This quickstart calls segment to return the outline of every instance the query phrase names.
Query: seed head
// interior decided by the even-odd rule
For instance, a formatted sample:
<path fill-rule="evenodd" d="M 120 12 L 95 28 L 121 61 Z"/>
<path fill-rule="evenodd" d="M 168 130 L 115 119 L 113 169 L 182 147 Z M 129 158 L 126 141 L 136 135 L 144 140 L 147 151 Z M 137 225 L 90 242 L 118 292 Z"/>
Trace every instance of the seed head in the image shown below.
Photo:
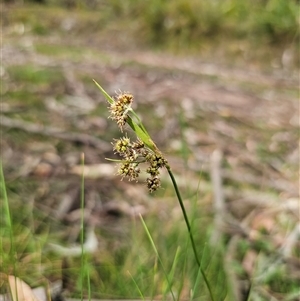
<path fill-rule="evenodd" d="M 136 180 L 137 180 L 138 177 L 140 173 L 140 168 L 139 170 L 138 164 L 135 163 L 125 162 L 121 164 L 120 165 L 117 174 L 122 176 L 122 179 L 127 176 L 129 181 Z"/>
<path fill-rule="evenodd" d="M 155 177 L 149 178 L 147 178 L 147 186 L 150 193 L 151 191 L 151 193 L 155 191 L 161 186 L 160 180 L 161 179 L 156 176 Z"/>
<path fill-rule="evenodd" d="M 110 118 L 116 121 L 118 126 L 122 133 L 128 117 L 127 113 L 131 110 L 131 105 L 133 101 L 133 97 L 132 94 L 124 92 L 125 93 L 122 93 L 118 94 L 114 102 L 110 105 L 109 109 L 110 113 Z"/>
<path fill-rule="evenodd" d="M 131 142 L 130 138 L 126 136 L 119 139 L 116 139 L 113 144 L 113 150 L 122 157 L 117 174 L 122 176 L 122 180 L 126 176 L 130 181 L 138 179 L 140 172 L 139 164 L 147 164 L 146 171 L 149 177 L 147 179 L 147 186 L 150 192 L 156 191 L 160 186 L 159 169 L 168 166 L 168 162 L 163 156 L 157 148 L 153 149 L 148 148 L 142 140 L 138 138 L 135 142 Z M 132 94 L 125 92 L 120 92 L 114 99 L 109 108 L 110 112 L 110 118 L 116 121 L 116 122 L 122 133 L 129 116 L 128 113 L 132 111 L 131 107 L 133 100 Z"/>
<path fill-rule="evenodd" d="M 121 137 L 123 138 L 117 139 L 116 138 L 115 143 L 113 148 L 115 151 L 115 152 L 124 157 L 126 155 L 130 152 L 131 147 L 131 143 L 130 138 L 126 137 Z"/>

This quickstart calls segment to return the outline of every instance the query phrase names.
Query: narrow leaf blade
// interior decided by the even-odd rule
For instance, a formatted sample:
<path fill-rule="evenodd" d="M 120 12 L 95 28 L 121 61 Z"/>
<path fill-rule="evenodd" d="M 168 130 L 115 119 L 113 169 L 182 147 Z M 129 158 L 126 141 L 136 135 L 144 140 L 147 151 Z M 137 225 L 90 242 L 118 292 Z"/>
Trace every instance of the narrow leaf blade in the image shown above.
<path fill-rule="evenodd" d="M 110 104 L 113 104 L 114 102 L 113 98 L 98 84 L 96 80 L 93 79 L 94 82 L 100 90 Z"/>
<path fill-rule="evenodd" d="M 146 134 L 142 128 L 134 121 L 132 119 L 129 115 L 127 119 L 128 120 L 126 120 L 129 126 L 130 126 L 137 136 L 137 137 L 141 139 L 145 145 L 151 149 L 151 150 L 156 151 L 157 149 L 156 145 L 154 143 L 148 134 Z"/>

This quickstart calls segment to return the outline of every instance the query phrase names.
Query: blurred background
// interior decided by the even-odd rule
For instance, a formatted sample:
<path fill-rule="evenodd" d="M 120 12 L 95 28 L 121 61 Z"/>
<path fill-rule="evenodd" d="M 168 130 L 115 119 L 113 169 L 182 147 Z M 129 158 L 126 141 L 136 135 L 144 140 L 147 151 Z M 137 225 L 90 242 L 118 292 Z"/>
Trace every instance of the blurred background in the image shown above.
<path fill-rule="evenodd" d="M 5 1 L 1 4 L 1 146 L 1 159 L 11 216 L 15 255 L 11 255 L 11 240 L 5 209 L 5 193 L 1 198 L 1 249 L 0 264 L 4 273 L 17 275 L 32 287 L 42 286 L 45 282 L 58 283 L 65 296 L 80 297 L 82 293 L 100 299 L 141 298 L 140 293 L 156 300 L 169 300 L 170 290 L 164 271 L 172 278 L 173 293 L 178 300 L 210 300 L 203 279 L 198 275 L 182 215 L 167 174 L 162 172 L 162 189 L 150 195 L 142 179 L 139 183 L 122 181 L 116 176 L 117 166 L 104 158 L 116 158 L 110 143 L 122 134 L 108 117 L 107 102 L 94 84 L 93 78 L 112 96 L 119 90 L 131 92 L 134 96 L 134 107 L 153 138 L 168 160 L 178 181 L 192 225 L 200 258 L 216 300 L 299 300 L 300 263 L 299 254 L 299 0 L 257 0 L 253 1 L 223 0 L 206 1 L 202 0 L 122 0 L 63 0 Z M 80 220 L 83 212 L 85 225 L 85 246 L 88 250 L 83 270 L 76 247 L 80 246 Z M 140 221 L 139 214 L 143 216 L 164 265 L 163 269 Z M 84 152 L 84 185 L 82 185 L 82 156 Z M 81 200 L 84 195 L 85 209 L 81 210 Z"/>

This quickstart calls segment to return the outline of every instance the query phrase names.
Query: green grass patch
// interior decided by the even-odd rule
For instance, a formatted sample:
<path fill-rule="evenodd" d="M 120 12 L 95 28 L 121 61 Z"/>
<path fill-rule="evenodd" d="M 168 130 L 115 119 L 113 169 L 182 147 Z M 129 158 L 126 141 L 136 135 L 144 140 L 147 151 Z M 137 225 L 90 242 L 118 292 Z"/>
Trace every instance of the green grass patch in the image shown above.
<path fill-rule="evenodd" d="M 31 85 L 49 85 L 54 82 L 54 83 L 59 82 L 63 79 L 61 71 L 57 68 L 43 68 L 31 65 L 19 65 L 17 66 L 10 66 L 7 71 L 13 81 L 19 83 Z"/>
<path fill-rule="evenodd" d="M 64 58 L 68 58 L 72 57 L 73 60 L 76 60 L 85 56 L 92 56 L 92 52 L 89 50 L 80 46 L 69 45 L 59 44 L 42 44 L 40 43 L 35 46 L 36 51 L 39 53 L 52 57 L 57 57 L 62 59 Z"/>

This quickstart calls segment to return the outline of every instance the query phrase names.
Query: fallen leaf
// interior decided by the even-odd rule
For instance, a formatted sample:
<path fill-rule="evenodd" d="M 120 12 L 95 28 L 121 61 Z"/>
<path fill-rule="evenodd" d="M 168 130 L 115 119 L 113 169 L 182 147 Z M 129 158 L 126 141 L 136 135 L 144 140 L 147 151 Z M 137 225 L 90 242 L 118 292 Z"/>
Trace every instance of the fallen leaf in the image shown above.
<path fill-rule="evenodd" d="M 12 301 L 41 301 L 41 300 L 37 298 L 33 291 L 28 284 L 27 284 L 19 278 L 12 275 L 8 275 L 8 281 L 10 292 L 12 297 Z"/>

